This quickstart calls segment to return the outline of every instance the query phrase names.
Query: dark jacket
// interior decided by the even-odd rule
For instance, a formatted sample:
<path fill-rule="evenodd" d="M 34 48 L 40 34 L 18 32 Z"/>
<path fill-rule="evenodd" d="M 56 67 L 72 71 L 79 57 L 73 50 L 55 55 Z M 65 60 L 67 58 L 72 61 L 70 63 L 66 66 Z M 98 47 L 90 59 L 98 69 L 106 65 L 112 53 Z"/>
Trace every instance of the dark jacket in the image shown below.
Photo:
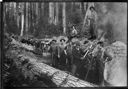
<path fill-rule="evenodd" d="M 76 48 L 73 48 L 72 55 L 73 53 L 73 63 L 77 65 L 81 64 L 80 63 L 80 59 L 82 56 L 81 52 L 83 51 L 81 49 L 77 50 Z"/>

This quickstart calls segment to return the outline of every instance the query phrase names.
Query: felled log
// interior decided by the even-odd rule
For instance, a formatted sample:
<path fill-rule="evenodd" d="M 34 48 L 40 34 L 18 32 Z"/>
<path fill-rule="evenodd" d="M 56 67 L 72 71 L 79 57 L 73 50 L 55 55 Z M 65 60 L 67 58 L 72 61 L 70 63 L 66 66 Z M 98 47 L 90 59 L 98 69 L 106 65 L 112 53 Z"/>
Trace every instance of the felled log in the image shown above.
<path fill-rule="evenodd" d="M 8 51 L 7 56 L 10 57 L 11 57 L 11 58 L 14 62 L 14 63 L 17 67 L 18 68 L 22 70 L 22 72 L 23 70 L 26 78 L 29 77 L 30 79 L 34 77 L 32 76 L 38 75 L 38 76 L 43 77 L 42 75 L 47 75 L 45 76 L 50 78 L 49 79 L 59 87 L 96 87 L 96 85 L 90 83 L 79 79 L 80 78 L 77 78 L 69 74 L 64 71 L 62 71 L 58 69 L 52 67 L 46 64 L 42 63 L 40 63 L 36 61 L 37 59 L 33 57 L 26 55 L 23 51 L 22 53 L 22 49 L 18 49 L 16 50 L 17 49 Z M 31 76 L 29 75 L 33 75 Z"/>

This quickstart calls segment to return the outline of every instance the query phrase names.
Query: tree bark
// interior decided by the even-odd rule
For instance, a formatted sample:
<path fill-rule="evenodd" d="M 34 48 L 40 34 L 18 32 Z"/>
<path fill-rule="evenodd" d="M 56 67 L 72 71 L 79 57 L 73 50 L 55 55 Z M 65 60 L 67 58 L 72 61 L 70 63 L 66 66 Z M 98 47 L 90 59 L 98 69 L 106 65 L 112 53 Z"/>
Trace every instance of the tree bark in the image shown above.
<path fill-rule="evenodd" d="M 71 12 L 73 12 L 74 8 L 73 10 L 74 6 L 74 2 L 72 2 L 71 5 Z"/>
<path fill-rule="evenodd" d="M 17 25 L 18 29 L 20 29 L 19 26 L 20 28 L 19 23 L 20 19 L 19 10 L 19 3 L 17 3 L 16 6 L 17 15 L 17 19 L 16 22 L 17 20 Z"/>
<path fill-rule="evenodd" d="M 85 11 L 84 7 L 84 3 L 82 1 L 81 6 L 82 16 L 84 17 L 86 9 Z"/>
<path fill-rule="evenodd" d="M 6 16 L 7 8 L 7 4 L 5 2 L 3 5 L 3 17 L 2 21 L 4 22 L 4 32 L 8 32 L 6 30 L 7 25 L 6 20 Z M 2 14 L 2 13 L 1 12 L 1 14 Z"/>
<path fill-rule="evenodd" d="M 63 6 L 63 11 L 62 9 L 63 13 L 62 11 L 63 15 L 63 34 L 66 34 L 66 3 L 64 1 Z"/>
<path fill-rule="evenodd" d="M 58 17 L 59 19 L 59 13 L 58 2 L 56 4 L 56 10 L 55 21 L 55 25 L 57 25 L 59 20 Z"/>
<path fill-rule="evenodd" d="M 24 3 L 20 4 L 22 5 L 21 12 L 21 31 L 20 36 L 23 36 L 24 28 L 24 14 L 23 7 L 24 9 L 23 5 L 24 7 Z"/>
<path fill-rule="evenodd" d="M 35 12 L 36 10 L 36 23 L 38 23 L 39 13 L 38 9 L 39 11 L 38 4 L 38 3 L 34 4 L 36 5 Z"/>
<path fill-rule="evenodd" d="M 22 14 L 21 17 L 21 31 L 20 36 L 23 36 L 24 28 L 24 14 Z"/>
<path fill-rule="evenodd" d="M 26 11 L 26 19 L 25 17 L 26 21 L 26 26 L 25 31 L 26 29 L 26 35 L 28 32 L 28 3 L 26 1 L 26 9 L 25 7 Z"/>
<path fill-rule="evenodd" d="M 91 5 L 89 5 L 86 10 L 83 23 L 82 30 L 84 30 L 84 28 L 86 21 L 89 10 L 89 6 Z M 89 4 L 88 2 L 87 4 Z"/>
<path fill-rule="evenodd" d="M 42 11 L 41 16 L 44 16 L 44 3 L 42 1 L 41 6 L 41 13 Z"/>
<path fill-rule="evenodd" d="M 52 23 L 54 23 L 54 3 L 50 2 L 49 5 L 49 21 L 50 25 Z"/>
<path fill-rule="evenodd" d="M 14 20 L 15 22 L 17 18 L 16 15 L 16 3 L 14 1 L 13 6 L 13 12 L 14 16 Z"/>

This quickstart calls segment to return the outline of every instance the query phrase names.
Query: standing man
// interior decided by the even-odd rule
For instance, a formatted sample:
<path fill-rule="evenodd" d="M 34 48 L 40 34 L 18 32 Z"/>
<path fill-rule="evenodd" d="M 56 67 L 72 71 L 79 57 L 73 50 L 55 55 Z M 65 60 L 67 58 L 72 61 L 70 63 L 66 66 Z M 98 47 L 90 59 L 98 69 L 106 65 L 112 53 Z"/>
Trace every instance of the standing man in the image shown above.
<path fill-rule="evenodd" d="M 73 26 L 69 28 L 71 29 L 70 30 L 68 38 L 69 40 L 67 41 L 71 41 L 73 39 L 71 38 L 77 37 L 78 33 L 75 27 Z"/>
<path fill-rule="evenodd" d="M 88 14 L 88 18 L 86 19 L 89 19 L 90 27 L 90 33 L 91 37 L 88 39 L 96 39 L 96 28 L 97 18 L 97 14 L 94 7 L 92 6 L 88 9 L 90 9 L 90 12 Z"/>
<path fill-rule="evenodd" d="M 78 76 L 77 72 L 79 67 L 81 64 L 80 60 L 81 56 L 82 56 L 80 47 L 80 43 L 78 41 L 73 44 L 75 44 L 72 49 L 73 61 L 72 69 L 72 73 L 74 76 Z"/>
<path fill-rule="evenodd" d="M 72 37 L 76 37 L 78 33 L 74 26 L 73 27 L 73 31 L 72 29 L 71 35 Z"/>

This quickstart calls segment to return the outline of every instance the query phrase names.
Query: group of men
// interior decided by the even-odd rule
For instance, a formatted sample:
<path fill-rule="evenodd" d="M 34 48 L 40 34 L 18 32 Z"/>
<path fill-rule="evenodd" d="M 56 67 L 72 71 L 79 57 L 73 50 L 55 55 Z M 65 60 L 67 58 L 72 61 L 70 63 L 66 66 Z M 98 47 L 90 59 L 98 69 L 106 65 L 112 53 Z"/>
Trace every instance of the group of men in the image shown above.
<path fill-rule="evenodd" d="M 51 65 L 56 68 L 66 71 L 70 72 L 73 75 L 85 80 L 93 83 L 101 81 L 100 79 L 102 79 L 101 76 L 103 77 L 103 72 L 104 62 L 111 59 L 111 58 L 107 53 L 103 52 L 103 47 L 102 49 L 103 42 L 97 41 L 96 40 L 92 41 L 85 39 L 81 40 L 75 36 L 71 38 L 69 42 L 69 39 L 66 37 L 62 36 L 60 37 L 54 37 L 50 39 L 36 40 L 35 41 L 31 39 L 26 40 L 28 45 L 29 44 L 36 46 L 34 47 L 42 51 L 42 53 L 45 52 L 47 52 L 51 54 L 51 61 L 52 59 Z M 20 40 L 24 43 L 25 42 L 25 38 L 24 40 Z M 96 77 L 95 78 L 96 73 L 98 76 Z M 101 77 L 98 77 L 99 75 Z M 99 79 L 94 79 L 97 78 Z M 96 80 L 98 81 L 93 81 Z"/>
<path fill-rule="evenodd" d="M 49 52 L 51 55 L 52 62 L 52 66 L 60 69 L 66 71 L 70 72 L 71 74 L 87 81 L 94 83 L 101 83 L 103 79 L 104 62 L 109 61 L 112 59 L 110 55 L 104 51 L 103 46 L 104 43 L 102 41 L 96 40 L 97 37 L 95 32 L 96 26 L 96 16 L 95 9 L 94 7 L 90 7 L 91 14 L 87 18 L 90 24 L 90 37 L 87 39 L 80 40 L 78 37 L 78 32 L 75 27 L 76 26 L 72 26 L 72 29 L 70 34 L 69 37 L 63 37 L 65 36 L 59 37 L 54 37 L 50 39 L 36 40 L 29 39 L 25 40 L 26 39 L 21 40 L 22 43 L 25 43 L 33 45 L 36 48 L 42 51 L 42 53 L 45 52 Z"/>
<path fill-rule="evenodd" d="M 93 83 L 97 83 L 97 84 L 102 81 L 103 78 L 104 62 L 111 60 L 111 56 L 104 52 L 103 45 L 103 43 L 104 42 L 95 40 L 91 41 L 85 38 L 86 39 L 81 40 L 74 35 L 73 36 L 70 40 L 66 37 L 62 36 L 63 37 L 54 37 L 50 39 L 37 40 L 31 39 L 22 39 L 21 42 L 30 45 L 35 46 L 35 48 L 41 50 L 42 54 L 45 52 L 50 53 L 51 59 L 51 65 L 56 68 L 60 69 L 64 71 L 67 71 L 73 75 L 85 80 Z M 75 29 L 73 29 L 74 31 L 75 33 Z M 97 74 L 97 78 L 96 76 Z"/>

